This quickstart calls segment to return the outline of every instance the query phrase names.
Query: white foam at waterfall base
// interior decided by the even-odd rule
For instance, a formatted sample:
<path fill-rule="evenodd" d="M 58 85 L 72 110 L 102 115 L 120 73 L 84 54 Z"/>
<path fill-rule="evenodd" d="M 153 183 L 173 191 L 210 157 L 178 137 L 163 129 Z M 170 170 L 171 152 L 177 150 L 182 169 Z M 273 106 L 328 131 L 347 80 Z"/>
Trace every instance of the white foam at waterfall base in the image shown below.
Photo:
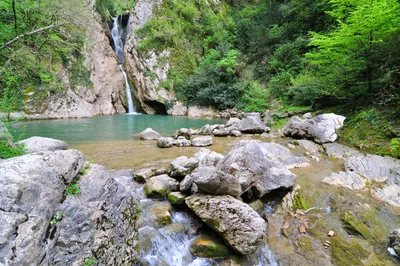
<path fill-rule="evenodd" d="M 176 233 L 166 233 L 162 228 L 157 230 L 160 233 L 151 238 L 151 248 L 145 253 L 140 254 L 143 259 L 150 265 L 160 265 L 183 266 L 216 266 L 220 264 L 216 261 L 211 259 L 199 258 L 192 255 L 189 248 L 191 243 L 197 236 L 191 236 L 184 232 Z M 278 264 L 268 246 L 263 244 L 258 249 L 256 253 L 257 264 L 253 266 L 277 266 Z M 191 217 L 185 213 L 181 212 L 173 212 L 172 214 L 174 222 L 181 222 L 188 225 L 192 225 L 193 222 Z"/>

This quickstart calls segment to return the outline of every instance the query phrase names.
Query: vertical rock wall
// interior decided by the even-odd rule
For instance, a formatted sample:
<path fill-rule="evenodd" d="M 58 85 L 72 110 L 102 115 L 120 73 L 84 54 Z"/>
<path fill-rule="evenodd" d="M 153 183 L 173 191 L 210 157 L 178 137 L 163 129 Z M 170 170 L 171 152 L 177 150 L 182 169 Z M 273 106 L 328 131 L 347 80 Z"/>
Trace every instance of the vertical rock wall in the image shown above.
<path fill-rule="evenodd" d="M 144 25 L 147 21 L 151 19 L 153 15 L 153 8 L 157 5 L 159 5 L 163 2 L 159 0 L 138 0 L 134 8 L 131 13 L 130 24 L 130 32 L 127 39 L 125 49 L 125 64 L 129 77 L 133 82 L 137 90 L 137 97 L 141 104 L 144 111 L 151 114 L 158 113 L 166 113 L 166 105 L 174 99 L 174 93 L 162 87 L 162 83 L 167 80 L 167 76 L 169 68 L 168 58 L 170 54 L 168 51 L 163 51 L 160 55 L 153 52 L 143 54 L 138 49 L 138 44 L 139 40 L 135 33 L 136 30 Z"/>

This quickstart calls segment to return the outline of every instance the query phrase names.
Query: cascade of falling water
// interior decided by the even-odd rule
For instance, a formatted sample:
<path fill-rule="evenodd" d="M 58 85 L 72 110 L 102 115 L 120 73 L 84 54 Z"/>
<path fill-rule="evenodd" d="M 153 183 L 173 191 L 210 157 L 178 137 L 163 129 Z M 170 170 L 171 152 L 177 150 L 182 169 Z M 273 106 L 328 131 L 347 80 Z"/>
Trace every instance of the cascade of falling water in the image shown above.
<path fill-rule="evenodd" d="M 121 23 L 118 22 L 118 16 L 117 18 L 113 18 L 113 27 L 111 31 L 113 40 L 114 42 L 114 48 L 115 52 L 117 55 L 119 63 L 119 67 L 123 74 L 125 79 L 126 97 L 128 105 L 128 113 L 131 114 L 136 114 L 133 103 L 129 84 L 128 80 L 127 75 L 122 66 L 124 62 L 124 54 L 123 50 L 124 46 L 123 35 L 122 33 L 123 31 Z M 129 20 L 126 26 L 127 28 L 129 24 Z M 122 18 L 120 15 L 121 21 L 122 23 Z"/>

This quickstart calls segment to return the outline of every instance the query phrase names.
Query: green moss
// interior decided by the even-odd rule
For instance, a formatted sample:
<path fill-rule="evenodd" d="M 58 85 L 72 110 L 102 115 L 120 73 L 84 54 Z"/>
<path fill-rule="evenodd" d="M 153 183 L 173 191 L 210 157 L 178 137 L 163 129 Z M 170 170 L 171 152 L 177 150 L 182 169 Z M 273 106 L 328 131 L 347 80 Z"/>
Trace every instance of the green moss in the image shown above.
<path fill-rule="evenodd" d="M 229 257 L 230 253 L 231 253 L 229 249 L 226 245 L 215 239 L 210 237 L 200 237 L 193 242 L 190 248 L 190 251 L 197 256 L 201 257 L 214 259 L 221 258 L 225 258 Z"/>
<path fill-rule="evenodd" d="M 220 227 L 220 222 L 218 220 L 212 219 L 205 219 L 205 223 L 212 228 L 215 229 Z"/>
<path fill-rule="evenodd" d="M 331 245 L 332 255 L 332 259 L 335 265 L 339 266 L 358 265 L 363 265 L 362 259 L 363 260 L 368 257 L 368 252 L 359 244 L 354 242 L 348 243 L 337 235 L 335 235 L 330 239 Z"/>
<path fill-rule="evenodd" d="M 296 209 L 301 209 L 305 210 L 309 209 L 308 203 L 299 191 L 296 191 L 298 192 L 294 195 L 293 202 L 293 207 Z"/>
<path fill-rule="evenodd" d="M 372 237 L 370 230 L 362 221 L 351 212 L 347 210 L 340 218 L 343 223 L 344 227 L 344 228 L 349 234 L 358 235 L 362 236 L 367 239 L 371 239 Z"/>
<path fill-rule="evenodd" d="M 185 203 L 185 202 L 184 198 L 178 197 L 173 194 L 173 193 L 169 193 L 171 194 L 168 194 L 168 199 L 171 204 L 176 205 L 181 205 Z"/>
<path fill-rule="evenodd" d="M 162 226 L 168 225 L 172 223 L 172 217 L 169 213 L 169 215 L 158 216 L 157 221 L 160 225 L 164 225 Z"/>
<path fill-rule="evenodd" d="M 150 191 L 148 185 L 145 185 L 144 190 L 145 193 L 148 198 L 163 198 L 167 197 L 168 193 L 169 192 L 165 189 L 154 190 Z"/>
<path fill-rule="evenodd" d="M 314 250 L 313 245 L 313 239 L 309 237 L 305 236 L 302 236 L 297 239 L 297 244 L 299 248 L 300 251 L 304 253 L 308 253 L 313 251 Z"/>

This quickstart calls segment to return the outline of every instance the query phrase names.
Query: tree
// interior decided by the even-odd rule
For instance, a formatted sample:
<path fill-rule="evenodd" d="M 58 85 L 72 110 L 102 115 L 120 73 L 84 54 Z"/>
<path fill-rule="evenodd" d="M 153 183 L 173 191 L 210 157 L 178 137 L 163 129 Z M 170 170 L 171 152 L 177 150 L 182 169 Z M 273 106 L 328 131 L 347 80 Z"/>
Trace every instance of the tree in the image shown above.
<path fill-rule="evenodd" d="M 377 88 L 374 83 L 380 78 L 377 74 L 379 70 L 391 57 L 393 48 L 387 49 L 387 43 L 393 35 L 399 35 L 400 29 L 400 6 L 398 0 L 330 0 L 334 10 L 328 13 L 338 21 L 338 27 L 327 33 L 312 32 L 310 45 L 316 48 L 311 52 L 307 53 L 306 57 L 312 68 L 309 74 L 314 77 L 307 78 L 303 75 L 301 79 L 297 79 L 296 85 L 323 88 L 322 93 L 333 95 L 338 98 L 357 97 L 366 93 L 376 93 Z M 310 84 L 311 80 L 315 84 Z"/>

